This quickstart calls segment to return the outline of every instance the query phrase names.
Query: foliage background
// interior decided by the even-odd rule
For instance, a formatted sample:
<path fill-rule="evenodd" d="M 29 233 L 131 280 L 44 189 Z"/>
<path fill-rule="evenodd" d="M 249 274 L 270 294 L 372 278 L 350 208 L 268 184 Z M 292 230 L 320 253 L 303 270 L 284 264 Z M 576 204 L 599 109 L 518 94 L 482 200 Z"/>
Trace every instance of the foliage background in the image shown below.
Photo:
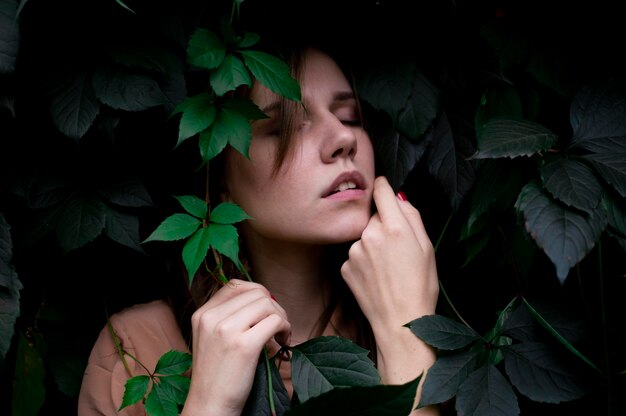
<path fill-rule="evenodd" d="M 196 143 L 188 141 L 177 147 L 178 121 L 169 114 L 187 92 L 185 86 L 203 75 L 184 65 L 186 43 L 196 26 L 215 25 L 224 11 L 222 2 L 196 1 L 162 2 L 98 0 L 92 1 L 1 0 L 0 5 L 0 255 L 0 324 L 2 353 L 0 412 L 4 414 L 74 414 L 81 375 L 92 344 L 109 314 L 136 302 L 147 301 L 179 287 L 179 246 L 138 244 L 168 215 L 179 209 L 172 195 L 203 195 L 203 180 Z M 368 69 L 411 60 L 440 89 L 440 104 L 447 116 L 457 150 L 476 149 L 482 101 L 505 97 L 491 115 L 516 113 L 547 127 L 558 136 L 563 149 L 571 136 L 570 104 L 575 92 L 588 82 L 626 75 L 622 57 L 625 40 L 617 5 L 607 0 L 590 2 L 490 1 L 427 1 L 414 4 L 398 1 L 290 2 L 246 0 L 242 17 L 250 28 L 275 35 L 299 33 L 336 40 L 338 46 Z M 574 411 L 616 415 L 624 413 L 624 305 L 626 229 L 614 226 L 602 235 L 580 263 L 559 279 L 553 262 L 525 233 L 513 206 L 522 186 L 536 176 L 542 157 L 500 159 L 509 174 L 471 234 L 465 228 L 474 208 L 471 201 L 483 172 L 474 160 L 470 173 L 462 174 L 463 160 L 437 170 L 415 140 L 410 152 L 392 151 L 385 161 L 409 199 L 420 209 L 432 239 L 437 242 L 440 280 L 457 312 L 481 334 L 492 328 L 500 310 L 518 293 L 568 323 L 577 347 L 601 369 L 601 376 L 572 356 L 570 367 L 584 379 L 588 392 L 583 398 L 558 404 L 539 403 L 520 396 L 521 414 L 568 414 Z M 499 27 L 512 48 L 488 42 L 484 28 Z M 439 313 L 452 317 L 457 316 L 443 296 Z M 622 221 L 625 213 L 623 194 L 617 199 Z M 82 96 L 78 112 L 68 97 Z M 626 175 L 623 164 L 617 180 L 624 186 Z"/>

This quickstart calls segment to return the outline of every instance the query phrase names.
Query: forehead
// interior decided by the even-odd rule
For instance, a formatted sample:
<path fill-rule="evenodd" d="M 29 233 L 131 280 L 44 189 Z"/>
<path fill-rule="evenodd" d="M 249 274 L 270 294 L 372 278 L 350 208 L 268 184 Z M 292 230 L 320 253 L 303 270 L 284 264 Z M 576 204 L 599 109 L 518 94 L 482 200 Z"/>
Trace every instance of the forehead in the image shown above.
<path fill-rule="evenodd" d="M 317 49 L 307 49 L 304 53 L 301 61 L 300 76 L 299 82 L 302 90 L 302 99 L 306 106 L 312 102 L 328 97 L 332 97 L 338 91 L 351 91 L 351 86 L 341 69 L 333 59 L 327 54 Z M 261 109 L 272 110 L 271 106 L 279 101 L 279 96 L 257 81 L 250 92 L 250 97 Z"/>

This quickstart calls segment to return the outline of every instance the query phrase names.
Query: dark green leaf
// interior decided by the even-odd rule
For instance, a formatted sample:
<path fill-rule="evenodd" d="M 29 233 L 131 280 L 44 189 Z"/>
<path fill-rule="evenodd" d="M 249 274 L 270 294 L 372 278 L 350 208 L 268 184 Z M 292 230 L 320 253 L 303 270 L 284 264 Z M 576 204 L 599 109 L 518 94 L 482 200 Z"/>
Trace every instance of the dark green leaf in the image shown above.
<path fill-rule="evenodd" d="M 212 100 L 211 96 L 205 93 L 202 93 L 186 99 L 175 108 L 174 113 L 183 112 L 180 122 L 179 129 L 178 141 L 176 146 L 180 145 L 183 141 L 202 131 L 212 125 L 215 119 L 217 112 Z"/>
<path fill-rule="evenodd" d="M 106 207 L 98 197 L 92 196 L 83 196 L 77 195 L 66 204 L 60 216 L 56 231 L 57 238 L 62 248 L 66 251 L 70 251 L 80 247 L 96 238 L 104 230 L 105 224 Z"/>
<path fill-rule="evenodd" d="M 94 73 L 92 84 L 97 97 L 105 104 L 115 109 L 119 109 L 127 111 L 141 111 L 155 106 L 162 105 L 168 102 L 167 98 L 163 93 L 159 85 L 156 80 L 145 75 L 136 73 L 130 73 L 120 70 L 102 68 Z"/>
<path fill-rule="evenodd" d="M 610 78 L 600 80 L 585 86 L 577 93 L 570 107 L 570 119 L 573 129 L 572 144 L 579 146 L 585 146 L 587 141 L 593 142 L 599 139 L 626 136 L 626 97 L 626 82 L 615 79 Z"/>
<path fill-rule="evenodd" d="M 0 339 L 0 368 L 4 362 L 4 359 L 10 347 L 14 332 L 14 326 L 17 319 L 20 315 L 20 291 L 23 286 L 17 275 L 13 262 L 13 249 L 10 228 L 3 214 L 0 211 L 0 333 L 4 334 Z"/>
<path fill-rule="evenodd" d="M 454 137 L 451 127 L 448 122 L 446 114 L 442 113 L 438 119 L 432 131 L 433 138 L 429 140 L 429 146 L 427 150 L 427 159 L 429 172 L 436 180 L 440 184 L 448 198 L 452 207 L 457 208 L 471 188 L 474 180 L 474 170 L 466 158 L 474 151 L 468 143 L 461 137 Z"/>
<path fill-rule="evenodd" d="M 626 206 L 622 203 L 618 202 L 615 198 L 608 193 L 604 193 L 603 198 L 603 206 L 607 212 L 607 216 L 608 224 L 624 236 L 626 236 Z"/>
<path fill-rule="evenodd" d="M 180 196 L 174 196 L 186 212 L 200 219 L 206 219 L 208 214 L 208 210 L 207 203 L 203 200 L 196 196 L 192 195 L 184 195 Z"/>
<path fill-rule="evenodd" d="M 518 416 L 520 411 L 515 393 L 509 382 L 499 371 L 495 366 L 488 364 L 472 372 L 466 380 L 460 386 L 456 399 L 456 411 L 461 415 L 502 416 Z"/>
<path fill-rule="evenodd" d="M 416 139 L 420 138 L 428 129 L 434 121 L 436 116 L 440 113 L 440 93 L 436 86 L 420 71 L 415 69 L 411 81 L 410 96 L 398 115 L 397 124 L 398 129 L 403 132 L 411 138 Z"/>
<path fill-rule="evenodd" d="M 250 158 L 248 153 L 251 140 L 251 127 L 248 119 L 238 112 L 227 108 L 222 108 L 215 121 L 212 134 L 214 136 L 223 136 L 227 138 L 229 144 L 247 158 Z"/>
<path fill-rule="evenodd" d="M 242 37 L 238 40 L 237 45 L 237 46 L 241 48 L 245 48 L 250 47 L 259 42 L 260 38 L 260 37 L 257 33 L 249 32 L 245 32 Z"/>
<path fill-rule="evenodd" d="M 331 415 L 354 416 L 385 416 L 408 415 L 413 407 L 417 386 L 421 376 L 402 385 L 383 385 L 336 388 L 296 406 L 285 414 L 288 416 L 308 416 Z"/>
<path fill-rule="evenodd" d="M 187 47 L 187 58 L 189 63 L 198 67 L 210 70 L 219 67 L 225 56 L 225 47 L 221 39 L 220 39 L 211 31 L 204 29 L 197 29 L 192 36 Z"/>
<path fill-rule="evenodd" d="M 150 377 L 146 375 L 140 375 L 129 378 L 126 382 L 124 393 L 121 405 L 118 409 L 118 411 L 139 401 L 143 399 L 146 395 L 150 382 Z"/>
<path fill-rule="evenodd" d="M 260 110 L 260 108 L 252 101 L 246 97 L 230 97 L 222 103 L 222 108 L 227 108 L 231 110 L 235 111 L 243 115 L 246 119 L 251 120 L 255 120 L 268 118 L 268 116 Z"/>
<path fill-rule="evenodd" d="M 453 353 L 451 355 L 439 357 L 429 369 L 424 381 L 421 398 L 419 404 L 420 407 L 437 403 L 441 403 L 450 399 L 457 394 L 459 387 L 474 369 L 477 364 L 477 352 L 466 351 L 468 352 Z"/>
<path fill-rule="evenodd" d="M 233 203 L 227 202 L 222 202 L 211 211 L 210 217 L 210 221 L 215 223 L 224 224 L 233 224 L 250 218 L 241 207 Z"/>
<path fill-rule="evenodd" d="M 158 361 L 155 370 L 154 369 L 155 374 L 170 375 L 175 375 L 182 374 L 188 370 L 191 366 L 192 358 L 191 354 L 174 350 L 170 350 L 161 356 Z"/>
<path fill-rule="evenodd" d="M 150 241 L 173 241 L 186 238 L 193 234 L 198 228 L 202 226 L 202 221 L 190 215 L 178 213 L 180 214 L 174 214 L 164 220 L 143 242 L 144 243 Z"/>
<path fill-rule="evenodd" d="M 473 342 L 481 339 L 480 335 L 470 328 L 456 321 L 441 315 L 425 315 L 410 322 L 405 325 L 419 338 L 428 344 L 436 348 L 447 350 L 451 350 L 463 348 Z"/>
<path fill-rule="evenodd" d="M 298 395 L 298 399 L 303 402 L 337 387 L 366 386 L 376 385 L 380 383 L 380 377 L 373 363 L 368 357 L 368 350 L 362 348 L 348 339 L 336 336 L 320 336 L 293 347 L 291 361 L 291 368 L 293 386 Z"/>
<path fill-rule="evenodd" d="M 598 207 L 602 194 L 602 186 L 592 170 L 586 165 L 574 159 L 558 158 L 548 163 L 541 168 L 541 175 L 544 187 L 557 199 L 568 205 L 585 211 L 591 213 Z"/>
<path fill-rule="evenodd" d="M 86 72 L 80 71 L 66 76 L 54 91 L 52 96 L 51 109 L 52 120 L 60 132 L 71 138 L 78 140 L 89 130 L 100 111 L 101 104 L 96 97 L 95 93 Z"/>
<path fill-rule="evenodd" d="M 210 230 L 209 226 L 205 226 L 196 231 L 183 246 L 182 256 L 189 278 L 189 283 L 191 283 L 200 265 L 206 256 L 210 246 L 211 246 L 210 234 Z"/>
<path fill-rule="evenodd" d="M 17 16 L 18 12 L 18 0 L 6 0 L 0 3 L 0 39 L 2 40 L 0 43 L 0 74 L 14 73 L 15 65 L 19 48 L 20 40 L 20 34 Z"/>
<path fill-rule="evenodd" d="M 585 393 L 580 379 L 561 364 L 558 356 L 545 345 L 537 342 L 528 342 L 512 345 L 503 349 L 505 357 L 506 372 L 514 386 L 523 394 L 535 401 L 554 403 L 576 399 L 582 397 Z"/>
<path fill-rule="evenodd" d="M 45 373 L 44 363 L 38 346 L 42 340 L 37 338 L 30 340 L 20 333 L 17 350 L 17 355 L 15 361 L 15 373 L 12 386 L 13 392 L 11 403 L 12 405 L 12 415 L 36 416 L 44 403 L 45 397 L 45 389 L 44 382 L 46 374 Z"/>
<path fill-rule="evenodd" d="M 289 396 L 283 382 L 278 369 L 272 361 L 266 362 L 265 354 L 261 352 L 254 377 L 252 389 L 242 412 L 242 416 L 282 416 L 288 411 L 291 405 Z M 271 376 L 273 397 L 276 411 L 275 415 L 271 414 L 269 403 L 268 363 Z"/>
<path fill-rule="evenodd" d="M 489 86 L 483 94 L 480 107 L 478 109 L 475 116 L 475 123 L 477 135 L 481 134 L 483 125 L 490 119 L 495 117 L 506 116 L 517 118 L 523 117 L 523 109 L 520 97 L 515 89 L 512 85 L 503 83 Z"/>
<path fill-rule="evenodd" d="M 229 224 L 225 224 L 209 223 L 207 238 L 211 247 L 214 247 L 217 251 L 231 259 L 236 265 L 240 265 L 239 254 L 239 243 L 237 229 L 233 226 Z"/>
<path fill-rule="evenodd" d="M 225 148 L 228 143 L 228 138 L 224 135 L 218 134 L 214 134 L 215 130 L 213 127 L 209 127 L 200 133 L 199 139 L 199 143 L 200 153 L 203 161 L 207 162 L 216 156 Z"/>
<path fill-rule="evenodd" d="M 144 251 L 140 244 L 139 227 L 139 220 L 137 216 L 116 210 L 105 206 L 105 227 L 104 231 L 106 235 L 114 241 L 138 251 L 144 254 Z"/>
<path fill-rule="evenodd" d="M 478 148 L 472 157 L 473 159 L 496 158 L 513 158 L 523 156 L 529 156 L 549 149 L 557 143 L 558 136 L 542 125 L 526 120 L 522 120 L 506 117 L 496 117 L 487 121 L 484 125 L 481 134 L 478 138 Z"/>
<path fill-rule="evenodd" d="M 134 179 L 128 179 L 115 184 L 108 189 L 102 191 L 102 193 L 110 202 L 123 207 L 129 207 L 134 208 L 155 206 L 144 185 L 140 180 Z"/>
<path fill-rule="evenodd" d="M 211 73 L 210 83 L 217 96 L 222 96 L 228 92 L 234 90 L 241 85 L 252 86 L 252 79 L 249 72 L 242 61 L 234 55 L 227 55 L 217 69 L 213 70 Z"/>
<path fill-rule="evenodd" d="M 111 54 L 115 62 L 130 67 L 139 67 L 150 71 L 154 71 L 164 76 L 171 67 L 170 63 L 177 59 L 175 55 L 160 45 L 154 44 L 146 44 L 145 38 L 141 44 L 130 39 L 126 41 L 128 42 L 121 45 L 116 45 Z"/>
<path fill-rule="evenodd" d="M 159 387 L 163 393 L 163 396 L 177 404 L 182 405 L 185 403 L 188 393 L 190 385 L 190 378 L 182 375 L 170 375 L 166 376 L 162 376 L 158 377 L 159 381 Z"/>
<path fill-rule="evenodd" d="M 539 246 L 547 255 L 556 267 L 557 275 L 560 281 L 564 282 L 571 268 L 586 256 L 594 246 L 606 226 L 606 215 L 599 209 L 590 215 L 583 215 L 566 209 L 556 204 L 540 187 L 537 183 L 531 182 L 522 189 L 515 206 L 518 211 L 523 214 L 525 228 Z"/>
<path fill-rule="evenodd" d="M 300 87 L 297 81 L 291 76 L 289 68 L 285 62 L 280 59 L 265 52 L 248 50 L 242 50 L 240 52 L 246 65 L 256 79 L 262 84 L 275 93 L 285 97 L 294 101 L 300 101 L 301 97 Z"/>
<path fill-rule="evenodd" d="M 586 159 L 590 161 L 602 176 L 613 188 L 619 192 L 622 197 L 626 197 L 626 152 L 620 153 L 593 153 L 582 156 Z M 624 137 L 624 141 L 626 142 L 626 137 Z"/>
<path fill-rule="evenodd" d="M 12 291 L 21 289 L 21 285 L 16 273 L 13 263 L 13 247 L 10 226 L 7 222 L 3 213 L 0 211 L 0 286 L 8 289 Z"/>

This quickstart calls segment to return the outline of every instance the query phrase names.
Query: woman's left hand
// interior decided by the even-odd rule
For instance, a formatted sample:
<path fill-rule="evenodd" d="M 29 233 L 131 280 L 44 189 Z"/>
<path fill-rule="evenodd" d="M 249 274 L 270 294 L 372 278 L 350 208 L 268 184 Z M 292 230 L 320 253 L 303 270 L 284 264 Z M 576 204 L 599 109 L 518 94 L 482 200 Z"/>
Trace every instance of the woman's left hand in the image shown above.
<path fill-rule="evenodd" d="M 434 249 L 425 229 L 419 212 L 407 201 L 403 201 L 396 196 L 385 177 L 377 177 L 374 183 L 373 197 L 378 212 L 372 216 L 360 239 L 353 244 L 349 251 L 349 258 L 343 265 L 341 269 L 342 276 L 350 288 L 371 325 L 375 336 L 401 327 L 405 324 L 423 315 L 434 314 L 439 290 Z"/>

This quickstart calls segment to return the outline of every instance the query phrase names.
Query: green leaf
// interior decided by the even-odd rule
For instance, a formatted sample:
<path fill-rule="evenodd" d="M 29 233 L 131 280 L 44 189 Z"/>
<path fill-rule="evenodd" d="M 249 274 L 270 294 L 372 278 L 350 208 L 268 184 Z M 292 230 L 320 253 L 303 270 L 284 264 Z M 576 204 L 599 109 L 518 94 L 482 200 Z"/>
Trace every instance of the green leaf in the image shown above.
<path fill-rule="evenodd" d="M 608 224 L 619 233 L 626 237 L 626 207 L 623 202 L 621 204 L 612 196 L 608 193 L 604 193 L 603 198 L 603 206 L 607 212 L 607 216 Z"/>
<path fill-rule="evenodd" d="M 173 114 L 183 112 L 180 122 L 179 129 L 178 141 L 176 146 L 180 145 L 183 141 L 202 131 L 212 125 L 215 120 L 217 111 L 212 98 L 208 93 L 202 93 L 188 98 L 176 107 Z"/>
<path fill-rule="evenodd" d="M 242 50 L 240 52 L 246 65 L 258 81 L 276 94 L 283 96 L 294 101 L 301 101 L 301 91 L 298 82 L 291 76 L 289 67 L 284 61 L 265 52 L 248 50 Z"/>
<path fill-rule="evenodd" d="M 105 224 L 106 207 L 98 197 L 92 195 L 86 196 L 82 196 L 78 195 L 71 199 L 64 207 L 63 211 L 60 215 L 56 231 L 57 239 L 64 250 L 69 251 L 76 249 L 93 240 L 104 230 Z"/>
<path fill-rule="evenodd" d="M 581 381 L 560 362 L 559 357 L 544 344 L 537 342 L 526 342 L 524 343 L 516 344 L 503 348 L 505 359 L 506 372 L 513 385 L 522 393 L 534 401 L 553 403 L 572 400 L 582 397 L 585 393 Z"/>
<path fill-rule="evenodd" d="M 159 388 L 164 392 L 163 396 L 177 404 L 182 405 L 185 403 L 188 393 L 190 385 L 190 378 L 182 375 L 170 375 L 158 377 L 159 381 Z"/>
<path fill-rule="evenodd" d="M 205 226 L 194 232 L 187 242 L 184 244 L 182 252 L 183 261 L 187 271 L 190 285 L 200 265 L 206 256 L 210 246 L 211 246 L 210 233 L 210 226 Z"/>
<path fill-rule="evenodd" d="M 142 111 L 155 106 L 162 105 L 168 102 L 167 98 L 163 93 L 158 83 L 155 79 L 139 73 L 130 73 L 125 70 L 109 68 L 101 68 L 94 73 L 92 83 L 96 96 L 105 104 L 115 109 L 119 109 L 127 111 Z"/>
<path fill-rule="evenodd" d="M 222 108 L 218 114 L 213 127 L 212 136 L 223 136 L 227 138 L 229 144 L 247 158 L 249 158 L 249 148 L 251 140 L 251 127 L 248 119 L 238 112 L 227 108 Z"/>
<path fill-rule="evenodd" d="M 215 128 L 209 127 L 200 133 L 199 139 L 199 143 L 200 153 L 203 161 L 207 162 L 216 156 L 225 148 L 228 143 L 228 139 L 226 136 L 219 134 L 214 134 Z"/>
<path fill-rule="evenodd" d="M 269 117 L 259 109 L 260 108 L 252 101 L 246 97 L 236 97 L 230 97 L 223 102 L 222 108 L 227 108 L 231 110 L 235 111 L 243 115 L 246 119 L 251 120 L 265 119 Z"/>
<path fill-rule="evenodd" d="M 245 48 L 250 47 L 254 45 L 260 41 L 260 37 L 257 33 L 251 32 L 245 32 L 241 38 L 236 42 L 236 46 L 240 48 Z"/>
<path fill-rule="evenodd" d="M 114 204 L 124 207 L 138 208 L 143 207 L 150 207 L 155 206 L 143 183 L 137 179 L 127 179 L 115 184 L 108 189 L 102 190 L 101 193 L 104 197 Z"/>
<path fill-rule="evenodd" d="M 198 228 L 202 226 L 202 221 L 190 215 L 178 213 L 180 214 L 174 214 L 164 220 L 142 243 L 155 240 L 160 241 L 171 241 L 180 240 L 188 237 L 194 233 Z"/>
<path fill-rule="evenodd" d="M 60 132 L 71 138 L 78 140 L 89 130 L 100 111 L 101 103 L 96 97 L 94 90 L 89 80 L 89 75 L 84 71 L 77 71 L 77 72 L 67 75 L 55 89 L 52 94 L 50 110 L 53 122 Z"/>
<path fill-rule="evenodd" d="M 215 223 L 224 224 L 232 224 L 251 218 L 242 208 L 237 205 L 233 203 L 227 202 L 222 202 L 211 211 L 210 217 L 210 221 Z"/>
<path fill-rule="evenodd" d="M 139 227 L 139 218 L 135 215 L 130 214 L 113 209 L 105 206 L 105 226 L 104 231 L 106 235 L 114 241 L 118 243 L 131 248 L 144 254 L 144 251 L 140 244 Z"/>
<path fill-rule="evenodd" d="M 480 335 L 470 328 L 456 321 L 441 315 L 425 315 L 410 322 L 405 325 L 419 338 L 428 344 L 436 348 L 446 350 L 451 350 L 463 348 L 473 342 L 481 339 Z"/>
<path fill-rule="evenodd" d="M 12 408 L 12 415 L 34 416 L 38 414 L 45 400 L 45 388 L 44 381 L 46 376 L 45 371 L 44 364 L 39 347 L 41 339 L 36 337 L 29 340 L 20 332 L 15 361 L 15 372 L 13 382 L 13 393 L 11 402 Z"/>
<path fill-rule="evenodd" d="M 354 416 L 385 416 L 408 415 L 413 407 L 416 391 L 421 375 L 413 380 L 401 385 L 389 385 L 359 386 L 334 389 L 294 407 L 284 415 L 286 416 L 308 416 L 331 415 Z"/>
<path fill-rule="evenodd" d="M 626 197 L 626 152 L 620 153 L 594 153 L 582 156 L 586 159 L 590 161 L 602 176 L 615 190 L 619 192 L 622 197 Z M 626 137 L 624 137 L 624 142 L 626 142 Z"/>
<path fill-rule="evenodd" d="M 192 357 L 189 353 L 171 350 L 161 356 L 158 361 L 155 370 L 155 374 L 172 375 L 182 374 L 188 370 L 191 366 L 192 361 Z"/>
<path fill-rule="evenodd" d="M 597 208 L 602 196 L 602 185 L 593 172 L 587 165 L 576 160 L 560 157 L 541 167 L 541 176 L 544 187 L 557 199 L 568 205 L 585 211 L 591 214 Z"/>
<path fill-rule="evenodd" d="M 198 67 L 210 70 L 218 67 L 222 62 L 225 56 L 225 47 L 221 39 L 220 39 L 211 31 L 204 29 L 197 29 L 190 39 L 187 49 L 187 59 L 189 63 Z"/>
<path fill-rule="evenodd" d="M 335 336 L 321 336 L 292 347 L 291 368 L 293 386 L 298 395 L 299 401 L 304 402 L 334 388 L 357 386 L 372 386 L 380 383 L 380 377 L 373 363 L 368 357 L 368 350 L 362 348 L 346 338 Z"/>
<path fill-rule="evenodd" d="M 539 247 L 545 252 L 555 266 L 558 278 L 563 283 L 572 267 L 584 258 L 595 245 L 606 226 L 606 215 L 599 209 L 590 215 L 583 215 L 564 208 L 555 203 L 540 187 L 536 182 L 529 182 L 520 193 L 515 208 L 523 215 L 525 228 Z"/>
<path fill-rule="evenodd" d="M 210 223 L 207 228 L 209 232 L 207 236 L 210 246 L 215 248 L 217 251 L 226 256 L 239 266 L 241 265 L 239 258 L 239 243 L 237 229 L 233 226 L 229 224 L 224 224 Z"/>
<path fill-rule="evenodd" d="M 5 0 L 0 3 L 0 39 L 3 39 L 0 43 L 0 74 L 14 73 L 15 69 L 15 64 L 19 48 L 20 40 L 20 33 L 18 21 L 18 0 Z"/>
<path fill-rule="evenodd" d="M 475 368 L 478 360 L 478 354 L 475 352 L 468 351 L 456 353 L 446 356 L 438 357 L 434 364 L 429 369 L 424 382 L 419 407 L 426 406 L 432 404 L 445 402 L 455 396 L 460 386 Z"/>
<path fill-rule="evenodd" d="M 200 219 L 206 219 L 208 214 L 208 210 L 207 203 L 203 200 L 196 196 L 192 195 L 184 195 L 182 196 L 173 196 L 176 198 L 183 208 L 188 213 Z"/>
<path fill-rule="evenodd" d="M 456 399 L 456 410 L 459 414 L 478 415 L 518 416 L 520 411 L 515 393 L 509 382 L 499 371 L 495 366 L 488 364 L 472 372 L 469 376 L 460 386 Z"/>
<path fill-rule="evenodd" d="M 478 138 L 478 148 L 472 157 L 473 159 L 496 158 L 514 158 L 522 156 L 529 156 L 549 149 L 553 146 L 557 144 L 558 136 L 542 125 L 526 120 L 522 120 L 506 117 L 495 117 L 486 122 L 483 127 L 481 134 Z"/>
<path fill-rule="evenodd" d="M 516 90 L 512 85 L 499 83 L 494 85 L 490 85 L 483 94 L 480 106 L 476 112 L 474 123 L 476 127 L 477 136 L 481 134 L 483 125 L 490 119 L 495 117 L 506 116 L 517 118 L 523 117 L 523 108 L 521 100 Z"/>
<path fill-rule="evenodd" d="M 242 412 L 242 416 L 282 416 L 290 408 L 291 404 L 290 398 L 284 385 L 279 371 L 274 362 L 269 361 L 269 366 L 272 385 L 271 390 L 273 393 L 273 399 L 276 411 L 275 415 L 271 413 L 269 403 L 269 391 L 268 368 L 264 352 L 262 352 L 257 365 L 250 394 L 247 399 L 246 403 Z"/>
<path fill-rule="evenodd" d="M 147 393 L 150 382 L 150 377 L 146 375 L 140 375 L 129 378 L 126 382 L 125 387 L 122 403 L 118 409 L 118 411 L 139 401 L 143 399 Z"/>
<path fill-rule="evenodd" d="M 217 96 L 222 96 L 228 92 L 236 89 L 238 86 L 243 85 L 252 86 L 252 79 L 249 72 L 242 61 L 234 55 L 227 55 L 217 69 L 211 71 L 210 84 Z"/>

